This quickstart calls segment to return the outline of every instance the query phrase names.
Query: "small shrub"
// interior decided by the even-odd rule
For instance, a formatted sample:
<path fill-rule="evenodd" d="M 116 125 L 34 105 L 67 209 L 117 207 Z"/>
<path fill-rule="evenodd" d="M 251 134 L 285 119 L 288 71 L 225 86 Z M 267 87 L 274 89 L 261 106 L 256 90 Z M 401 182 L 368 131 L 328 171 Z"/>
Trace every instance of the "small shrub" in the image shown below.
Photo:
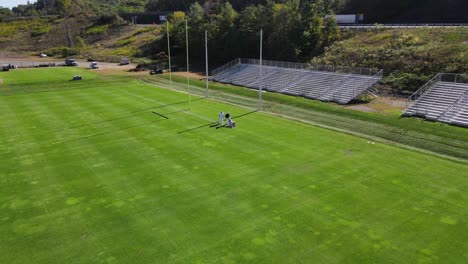
<path fill-rule="evenodd" d="M 411 91 L 415 91 L 420 88 L 423 84 L 429 80 L 429 77 L 427 76 L 410 73 L 396 71 L 392 73 L 382 81 L 382 84 L 386 84 L 398 89 L 398 90 L 402 91 L 407 90 Z"/>
<path fill-rule="evenodd" d="M 119 16 L 115 14 L 107 14 L 109 15 L 104 15 L 100 16 L 98 20 L 96 21 L 96 25 L 120 25 L 125 23 L 125 20 L 124 20 Z"/>
<path fill-rule="evenodd" d="M 43 52 L 49 56 L 52 56 L 57 57 L 62 55 L 63 47 L 53 47 L 55 48 L 51 48 Z"/>
<path fill-rule="evenodd" d="M 448 42 L 459 42 L 463 41 L 463 35 L 455 32 L 451 32 L 453 33 L 449 33 L 445 35 L 445 41 Z"/>
<path fill-rule="evenodd" d="M 78 35 L 75 39 L 76 47 L 79 48 L 84 48 L 86 45 L 84 39 L 79 36 Z"/>
<path fill-rule="evenodd" d="M 88 35 L 97 35 L 102 34 L 108 31 L 109 27 L 109 25 L 107 24 L 105 25 L 100 25 L 96 26 L 96 25 L 89 28 L 85 31 L 85 34 Z"/>
<path fill-rule="evenodd" d="M 62 49 L 62 57 L 66 57 L 73 56 L 79 54 L 79 50 L 75 48 L 71 48 L 65 47 Z"/>
<path fill-rule="evenodd" d="M 135 31 L 132 35 L 133 36 L 134 36 L 144 33 L 150 32 L 158 28 L 150 26 L 149 26 L 147 27 L 141 28 Z"/>
<path fill-rule="evenodd" d="M 0 27 L 0 37 L 11 37 L 18 33 L 18 32 L 23 31 L 29 30 L 34 24 L 36 22 L 33 20 L 29 20 L 25 21 L 21 20 L 19 21 L 5 22 L 4 21 Z"/>
<path fill-rule="evenodd" d="M 31 37 L 37 37 L 45 34 L 49 32 L 51 28 L 48 26 L 40 26 L 36 28 L 30 33 Z"/>
<path fill-rule="evenodd" d="M 115 44 L 115 46 L 125 46 L 130 44 L 136 41 L 137 39 L 135 37 L 131 37 L 131 38 L 122 39 L 117 41 Z"/>

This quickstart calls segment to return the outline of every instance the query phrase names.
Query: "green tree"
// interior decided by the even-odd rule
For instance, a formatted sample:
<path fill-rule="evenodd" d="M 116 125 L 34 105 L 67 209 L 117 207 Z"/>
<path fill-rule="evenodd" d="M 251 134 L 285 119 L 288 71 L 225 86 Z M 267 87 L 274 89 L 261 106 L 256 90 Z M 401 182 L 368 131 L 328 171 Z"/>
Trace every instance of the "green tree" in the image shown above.
<path fill-rule="evenodd" d="M 294 0 L 290 0 L 283 4 L 275 4 L 273 7 L 273 14 L 270 22 L 273 26 L 267 31 L 266 38 L 266 54 L 269 58 L 277 60 L 298 60 L 300 52 L 298 37 L 301 31 L 301 15 L 299 11 L 299 1 Z"/>
<path fill-rule="evenodd" d="M 58 0 L 57 2 L 57 6 L 59 11 L 65 18 L 66 40 L 67 38 L 68 47 L 72 47 L 73 45 L 72 38 L 70 30 L 70 25 L 71 5 L 71 0 Z"/>
<path fill-rule="evenodd" d="M 5 8 L 0 6 L 0 18 L 5 17 L 13 16 L 14 14 L 9 8 Z"/>
<path fill-rule="evenodd" d="M 340 34 L 340 31 L 336 22 L 336 20 L 334 16 L 329 16 L 323 20 L 322 38 L 323 44 L 325 47 L 330 45 L 339 38 Z"/>
<path fill-rule="evenodd" d="M 225 53 L 228 50 L 231 58 L 239 55 L 240 51 L 238 43 L 239 41 L 239 32 L 236 24 L 238 20 L 239 15 L 228 1 L 222 5 L 219 13 L 212 16 L 212 20 L 214 25 L 212 33 L 214 37 L 214 43 L 217 47 L 216 53 L 217 53 L 223 57 L 227 57 L 221 53 Z"/>
<path fill-rule="evenodd" d="M 201 5 L 197 2 L 192 4 L 189 11 L 188 20 L 190 28 L 189 33 L 189 41 L 191 50 L 192 50 L 191 54 L 197 59 L 204 58 L 204 31 L 207 29 L 206 24 L 207 21 L 205 17 L 205 12 Z"/>
<path fill-rule="evenodd" d="M 149 11 L 184 11 L 189 10 L 190 6 L 196 2 L 198 2 L 202 4 L 205 2 L 200 0 L 199 1 L 195 0 L 149 0 L 146 5 L 146 10 Z"/>

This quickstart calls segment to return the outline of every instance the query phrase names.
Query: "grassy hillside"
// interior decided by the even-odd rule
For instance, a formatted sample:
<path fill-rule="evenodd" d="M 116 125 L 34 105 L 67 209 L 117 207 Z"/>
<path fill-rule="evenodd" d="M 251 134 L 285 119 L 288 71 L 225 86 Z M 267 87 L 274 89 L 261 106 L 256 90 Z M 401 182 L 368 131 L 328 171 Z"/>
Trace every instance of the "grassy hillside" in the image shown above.
<path fill-rule="evenodd" d="M 314 63 L 384 68 L 386 76 L 383 82 L 401 92 L 414 91 L 438 72 L 463 73 L 468 73 L 468 28 L 446 29 L 439 29 L 423 28 L 421 29 L 408 29 L 374 30 L 366 32 L 349 32 L 343 40 L 336 42 L 326 49 L 323 55 L 313 59 Z"/>
<path fill-rule="evenodd" d="M 61 57 L 72 56 L 86 58 L 91 57 L 98 60 L 107 61 L 119 61 L 121 57 L 145 58 L 147 54 L 156 55 L 157 51 L 152 50 L 150 44 L 161 36 L 159 26 L 143 26 L 129 25 L 123 21 L 113 18 L 96 18 L 92 19 L 81 17 L 75 17 L 70 20 L 73 47 L 68 49 L 68 43 L 66 38 L 65 23 L 64 19 L 56 18 L 24 20 L 20 21 L 4 22 L 0 23 L 0 51 L 5 52 L 35 55 L 43 52 L 51 56 Z"/>

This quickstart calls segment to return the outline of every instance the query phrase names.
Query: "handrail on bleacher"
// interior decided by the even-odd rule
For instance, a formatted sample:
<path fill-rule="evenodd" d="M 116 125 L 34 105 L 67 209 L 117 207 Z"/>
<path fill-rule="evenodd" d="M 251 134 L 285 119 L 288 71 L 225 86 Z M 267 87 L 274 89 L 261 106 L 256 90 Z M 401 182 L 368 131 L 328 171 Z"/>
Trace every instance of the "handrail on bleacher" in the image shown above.
<path fill-rule="evenodd" d="M 425 84 L 419 89 L 411 95 L 406 99 L 406 109 L 408 109 L 415 103 L 417 99 L 432 88 L 436 83 L 440 81 L 440 78 L 441 74 L 439 73 L 435 76 Z"/>
<path fill-rule="evenodd" d="M 356 67 L 333 65 L 328 65 L 305 63 L 292 62 L 278 61 L 266 60 L 262 60 L 262 67 L 274 67 L 287 68 L 299 70 L 307 70 L 328 72 L 332 72 L 350 74 L 355 74 L 362 75 L 373 76 L 381 71 L 381 69 L 375 68 Z M 247 64 L 260 65 L 260 60 L 256 59 L 242 58 L 238 58 L 231 61 L 226 64 L 215 69 L 210 72 L 212 76 L 220 73 L 236 65 L 241 64 Z"/>
<path fill-rule="evenodd" d="M 468 83 L 468 75 L 466 74 L 444 73 L 439 73 L 435 76 L 425 84 L 419 89 L 406 99 L 406 109 L 408 109 L 415 103 L 417 99 L 425 93 L 429 91 L 437 82 L 441 82 L 441 81 L 445 82 L 464 83 Z"/>

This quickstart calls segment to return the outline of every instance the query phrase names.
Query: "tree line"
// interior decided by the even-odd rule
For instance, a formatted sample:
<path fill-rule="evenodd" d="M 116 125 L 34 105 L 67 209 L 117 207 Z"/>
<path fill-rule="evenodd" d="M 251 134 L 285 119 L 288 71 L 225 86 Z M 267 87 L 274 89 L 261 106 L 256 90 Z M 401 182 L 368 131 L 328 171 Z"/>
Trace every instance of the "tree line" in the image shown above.
<path fill-rule="evenodd" d="M 188 12 L 175 11 L 169 18 L 169 30 L 171 38 L 171 47 L 174 51 L 174 55 L 181 60 L 185 55 L 185 20 L 188 20 L 190 55 L 192 59 L 203 61 L 204 55 L 204 32 L 208 31 L 210 57 L 216 65 L 238 57 L 257 58 L 259 54 L 259 31 L 263 29 L 263 37 L 264 57 L 273 60 L 304 61 L 321 52 L 323 48 L 339 37 L 339 31 L 333 18 L 323 19 L 326 14 L 333 14 L 333 9 L 322 0 L 288 0 L 281 3 L 268 1 L 264 4 L 250 5 L 239 12 L 228 2 L 213 2 L 202 5 L 197 2 L 190 5 Z M 166 50 L 167 46 L 164 38 L 158 42 L 154 49 Z"/>
<path fill-rule="evenodd" d="M 353 13 L 364 14 L 367 23 L 414 23 L 418 22 L 425 23 L 441 23 L 468 22 L 468 17 L 466 13 L 468 9 L 468 1 L 464 0 L 365 0 L 324 0 L 325 4 L 331 7 L 335 13 Z M 187 11 L 193 3 L 197 2 L 203 5 L 215 5 L 221 2 L 226 2 L 219 0 L 148 0 L 146 7 L 146 11 Z M 250 5 L 266 5 L 268 0 L 228 0 L 236 11 L 240 12 Z M 275 3 L 286 3 L 288 0 L 276 0 Z"/>
<path fill-rule="evenodd" d="M 468 23 L 468 16 L 465 14 L 468 9 L 468 1 L 464 0 L 361 0 L 322 0 L 328 6 L 336 13 L 355 13 L 364 14 L 367 23 L 402 23 L 425 22 L 444 23 L 463 22 Z M 217 6 L 229 2 L 235 11 L 241 12 L 249 6 L 263 5 L 267 5 L 268 0 L 101 0 L 97 1 L 91 0 L 73 0 L 71 4 L 82 10 L 88 15 L 98 15 L 122 12 L 167 11 L 188 11 L 193 4 L 197 2 L 203 7 Z M 12 10 L 0 7 L 0 17 L 15 16 L 33 16 L 49 14 L 49 15 L 60 14 L 58 6 L 60 1 L 65 0 L 40 0 L 35 2 L 16 6 Z M 275 3 L 284 4 L 289 0 L 274 0 Z"/>

